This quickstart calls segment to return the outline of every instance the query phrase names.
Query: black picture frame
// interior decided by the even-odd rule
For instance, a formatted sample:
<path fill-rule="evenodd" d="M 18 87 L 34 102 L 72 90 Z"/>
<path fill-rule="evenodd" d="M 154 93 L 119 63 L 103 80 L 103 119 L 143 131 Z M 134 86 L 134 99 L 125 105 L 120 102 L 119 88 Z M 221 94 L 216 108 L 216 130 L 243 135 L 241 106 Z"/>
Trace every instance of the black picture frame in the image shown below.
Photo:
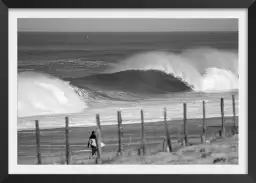
<path fill-rule="evenodd" d="M 256 49 L 255 38 L 256 28 L 253 26 L 255 22 L 254 17 L 256 10 L 256 6 L 253 0 L 192 0 L 156 0 L 131 0 L 127 1 L 109 0 L 95 0 L 91 1 L 77 0 L 68 1 L 54 0 L 44 0 L 40 1 L 26 0 L 19 1 L 13 0 L 1 0 L 0 5 L 0 52 L 1 70 L 0 74 L 1 82 L 1 89 L 0 102 L 2 106 L 0 112 L 1 112 L 0 139 L 0 182 L 6 183 L 9 182 L 52 182 L 74 182 L 83 181 L 110 182 L 114 181 L 131 182 L 137 181 L 154 182 L 166 181 L 177 182 L 192 182 L 203 183 L 238 182 L 245 182 L 247 183 L 256 181 L 256 174 L 254 175 L 256 167 L 255 157 L 256 153 L 253 142 L 256 135 L 253 120 L 251 120 L 250 127 L 248 122 L 248 175 L 99 175 L 101 176 L 95 175 L 9 175 L 8 172 L 8 99 L 8 73 L 8 62 L 12 62 L 8 58 L 8 9 L 11 8 L 244 8 L 248 9 L 248 61 L 251 59 L 250 68 L 248 63 L 248 69 L 256 68 L 253 64 L 256 62 L 254 51 Z M 253 82 L 255 77 L 251 74 L 255 72 L 251 72 L 248 76 L 248 86 L 250 81 Z M 248 95 L 249 100 L 251 105 L 255 99 L 255 95 Z M 251 93 L 255 93 L 254 87 L 251 87 Z"/>

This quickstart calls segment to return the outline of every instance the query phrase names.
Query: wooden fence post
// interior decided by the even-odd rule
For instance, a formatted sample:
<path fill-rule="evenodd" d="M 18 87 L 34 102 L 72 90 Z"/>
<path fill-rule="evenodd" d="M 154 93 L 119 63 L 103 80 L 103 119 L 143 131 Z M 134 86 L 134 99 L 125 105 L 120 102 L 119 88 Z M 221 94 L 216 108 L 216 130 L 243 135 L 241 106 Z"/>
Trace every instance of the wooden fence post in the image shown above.
<path fill-rule="evenodd" d="M 172 148 L 170 136 L 168 128 L 167 119 L 167 115 L 166 108 L 164 108 L 164 120 L 166 132 L 166 138 L 169 149 L 169 152 L 172 152 Z"/>
<path fill-rule="evenodd" d="M 119 144 L 118 149 L 118 153 L 120 153 L 120 155 L 123 155 L 123 151 L 122 140 L 122 135 L 121 126 L 122 120 L 121 115 L 121 111 L 119 111 L 117 112 L 118 120 L 118 142 Z"/>
<path fill-rule="evenodd" d="M 65 117 L 65 123 L 66 121 L 65 130 L 66 145 L 66 164 L 70 164 L 70 156 L 69 141 L 69 118 L 67 117 Z"/>
<path fill-rule="evenodd" d="M 97 127 L 97 137 L 96 135 L 97 139 L 96 137 L 97 148 L 98 146 L 97 151 L 98 151 L 97 156 L 96 162 L 97 164 L 101 164 L 101 157 L 102 153 L 101 144 L 101 131 L 100 122 L 100 118 L 99 114 L 96 115 Z"/>
<path fill-rule="evenodd" d="M 206 132 L 205 117 L 205 101 L 203 101 L 203 113 L 202 128 L 202 132 L 201 143 L 205 144 L 206 142 Z"/>
<path fill-rule="evenodd" d="M 42 164 L 41 158 L 40 143 L 40 136 L 39 121 L 37 120 L 35 120 L 36 132 L 36 140 L 37 154 L 37 160 L 38 164 Z"/>
<path fill-rule="evenodd" d="M 145 144 L 144 129 L 144 119 L 143 110 L 141 110 L 141 133 L 142 147 L 142 152 L 144 156 L 145 154 Z"/>
<path fill-rule="evenodd" d="M 237 132 L 237 127 L 238 125 L 236 123 L 236 115 L 235 102 L 235 95 L 232 95 L 233 107 L 233 115 L 234 129 L 236 134 Z"/>
<path fill-rule="evenodd" d="M 221 107 L 221 123 L 222 121 L 221 126 L 221 132 L 220 136 L 223 137 L 225 136 L 224 121 L 224 100 L 225 99 L 221 98 L 221 105 L 220 103 Z"/>
<path fill-rule="evenodd" d="M 165 152 L 166 152 L 167 148 L 167 144 L 166 140 L 167 142 L 166 138 L 167 137 L 165 137 L 162 144 L 162 151 Z"/>
<path fill-rule="evenodd" d="M 184 141 L 186 147 L 188 144 L 188 140 L 187 125 L 187 107 L 186 103 L 183 103 L 183 107 L 184 111 L 183 113 L 184 117 Z"/>

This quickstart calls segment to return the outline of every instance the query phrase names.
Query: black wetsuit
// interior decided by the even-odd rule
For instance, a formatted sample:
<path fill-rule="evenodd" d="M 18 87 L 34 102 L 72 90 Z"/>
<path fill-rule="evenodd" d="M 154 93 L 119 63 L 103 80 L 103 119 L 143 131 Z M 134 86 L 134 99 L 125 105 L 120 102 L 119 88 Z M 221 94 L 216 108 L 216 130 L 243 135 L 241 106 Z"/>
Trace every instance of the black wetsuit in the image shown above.
<path fill-rule="evenodd" d="M 96 137 L 97 136 L 93 133 L 92 133 L 89 139 L 88 143 L 88 147 L 89 149 L 89 145 L 92 149 L 92 155 L 96 154 L 97 150 Z"/>

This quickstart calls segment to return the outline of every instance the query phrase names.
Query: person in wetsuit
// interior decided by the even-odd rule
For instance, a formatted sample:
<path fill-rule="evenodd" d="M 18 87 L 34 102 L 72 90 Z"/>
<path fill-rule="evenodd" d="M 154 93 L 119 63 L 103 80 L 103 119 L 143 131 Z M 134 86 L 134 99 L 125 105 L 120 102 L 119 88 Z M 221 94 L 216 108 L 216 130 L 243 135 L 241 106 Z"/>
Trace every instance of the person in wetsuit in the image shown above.
<path fill-rule="evenodd" d="M 89 139 L 88 144 L 88 148 L 91 147 L 92 151 L 92 156 L 96 155 L 97 150 L 97 146 L 96 139 L 95 131 L 92 131 L 92 132 Z"/>

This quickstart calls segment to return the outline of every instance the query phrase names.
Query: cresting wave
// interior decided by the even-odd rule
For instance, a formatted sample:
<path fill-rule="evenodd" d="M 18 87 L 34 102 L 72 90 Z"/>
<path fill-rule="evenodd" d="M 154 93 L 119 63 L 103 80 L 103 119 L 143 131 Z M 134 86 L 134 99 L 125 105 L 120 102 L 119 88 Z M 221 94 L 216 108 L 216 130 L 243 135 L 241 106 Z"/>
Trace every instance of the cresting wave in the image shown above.
<path fill-rule="evenodd" d="M 115 73 L 93 75 L 79 78 L 70 79 L 72 85 L 78 86 L 80 88 L 85 88 L 89 87 L 95 91 L 100 91 L 108 94 L 115 91 L 115 94 L 122 92 L 137 95 L 148 95 L 169 93 L 176 92 L 191 91 L 192 89 L 188 84 L 173 76 L 165 73 L 161 71 L 153 70 L 144 71 L 138 70 L 128 70 Z"/>
<path fill-rule="evenodd" d="M 155 95 L 175 92 L 192 91 L 201 91 L 206 92 L 211 91 L 221 91 L 234 89 L 238 89 L 238 60 L 237 53 L 230 51 L 221 51 L 214 49 L 196 49 L 192 50 L 187 50 L 181 53 L 159 52 L 150 52 L 137 54 L 117 63 L 103 73 L 79 78 L 71 78 L 66 81 L 48 75 L 31 72 L 27 72 L 19 73 L 18 78 L 18 117 L 49 114 L 72 113 L 80 112 L 87 108 L 90 101 L 96 100 L 102 98 L 110 100 L 115 100 L 136 97 L 137 94 L 143 96 L 148 94 Z M 120 93 L 119 98 L 115 96 Z M 114 96 L 110 94 L 114 92 Z"/>
<path fill-rule="evenodd" d="M 156 70 L 161 71 L 167 74 L 173 75 L 174 77 L 179 78 L 184 82 L 188 83 L 189 86 L 192 86 L 193 90 L 198 91 L 216 91 L 234 89 L 238 89 L 238 56 L 236 52 L 230 51 L 221 51 L 216 49 L 206 48 L 199 49 L 193 49 L 187 50 L 181 53 L 163 52 L 149 52 L 145 53 L 137 54 L 126 59 L 121 62 L 113 68 L 105 72 L 108 73 L 113 73 L 122 71 L 133 70 L 141 70 L 145 71 L 150 70 Z"/>
<path fill-rule="evenodd" d="M 87 106 L 74 91 L 72 87 L 69 84 L 69 83 L 54 77 L 44 74 L 37 73 L 33 72 L 24 72 L 18 74 L 18 116 L 20 117 L 36 115 L 55 114 L 68 113 L 72 113 L 81 111 L 85 108 L 87 108 Z"/>

